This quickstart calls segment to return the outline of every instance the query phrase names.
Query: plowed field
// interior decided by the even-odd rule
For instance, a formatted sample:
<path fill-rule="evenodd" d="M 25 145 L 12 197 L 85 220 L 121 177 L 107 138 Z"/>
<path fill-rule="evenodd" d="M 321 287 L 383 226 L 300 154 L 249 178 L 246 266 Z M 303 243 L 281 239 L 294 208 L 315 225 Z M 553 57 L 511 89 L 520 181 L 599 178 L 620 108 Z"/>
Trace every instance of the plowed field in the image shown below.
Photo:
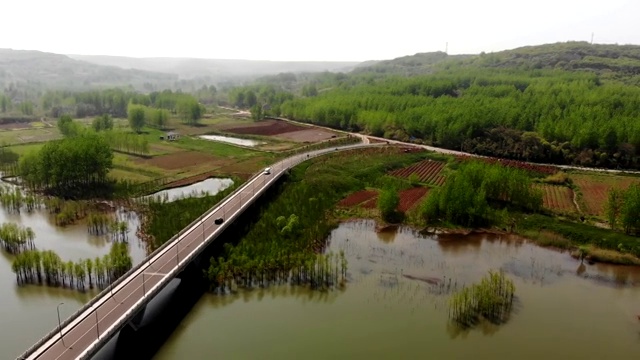
<path fill-rule="evenodd" d="M 399 193 L 400 201 L 397 210 L 401 212 L 406 212 L 414 206 L 427 194 L 429 189 L 425 187 L 416 187 L 410 189 L 404 190 Z"/>
<path fill-rule="evenodd" d="M 558 210 L 566 212 L 577 211 L 573 202 L 573 191 L 569 188 L 564 186 L 545 184 L 537 186 L 543 191 L 543 206 L 549 209 L 554 210 Z"/>
<path fill-rule="evenodd" d="M 412 174 L 416 174 L 418 176 L 418 180 L 423 183 L 428 183 L 438 185 L 444 185 L 445 177 L 440 174 L 445 164 L 442 162 L 430 160 L 425 160 L 404 168 L 392 171 L 390 174 L 401 178 L 409 178 Z"/>
<path fill-rule="evenodd" d="M 620 176 L 589 174 L 571 174 L 570 176 L 582 193 L 582 201 L 585 208 L 583 210 L 589 215 L 604 216 L 609 190 L 614 188 L 624 190 L 628 188 L 633 183 L 638 183 L 640 180 L 635 178 Z"/>
<path fill-rule="evenodd" d="M 377 197 L 377 192 L 370 190 L 364 190 L 353 193 L 339 202 L 339 206 L 347 207 L 351 207 L 357 205 L 374 198 Z"/>

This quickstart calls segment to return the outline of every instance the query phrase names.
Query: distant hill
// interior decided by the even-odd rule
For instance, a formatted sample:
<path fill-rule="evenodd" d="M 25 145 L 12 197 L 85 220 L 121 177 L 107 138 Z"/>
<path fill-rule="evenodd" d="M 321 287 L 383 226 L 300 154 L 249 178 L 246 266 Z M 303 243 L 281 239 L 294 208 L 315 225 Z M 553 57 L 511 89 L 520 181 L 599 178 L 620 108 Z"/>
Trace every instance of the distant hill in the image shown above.
<path fill-rule="evenodd" d="M 173 74 L 177 75 L 182 79 L 190 79 L 202 77 L 208 77 L 218 81 L 225 81 L 233 78 L 244 77 L 253 77 L 273 74 L 284 73 L 321 72 L 327 71 L 334 72 L 348 72 L 356 66 L 358 62 L 330 62 L 310 61 L 306 62 L 290 61 L 266 61 L 250 60 L 216 59 L 174 58 L 137 58 L 114 56 L 67 55 L 71 58 L 101 65 L 115 66 L 124 69 L 135 69 Z"/>
<path fill-rule="evenodd" d="M 475 55 L 448 55 L 443 52 L 421 53 L 389 60 L 376 62 L 372 64 L 363 63 L 355 69 L 353 73 L 363 73 L 367 72 L 403 75 L 407 76 L 432 73 L 444 70 L 453 70 L 463 68 L 511 68 L 523 70 L 544 69 L 554 68 L 572 71 L 592 71 L 601 75 L 605 78 L 613 78 L 635 83 L 640 75 L 640 45 L 624 45 L 592 44 L 585 42 L 562 42 L 559 43 L 529 46 L 492 53 L 483 53 Z"/>
<path fill-rule="evenodd" d="M 390 60 L 376 61 L 367 61 L 362 63 L 352 71 L 355 73 L 362 73 L 366 72 L 385 73 L 403 75 L 407 76 L 432 73 L 438 69 L 434 66 L 443 62 L 453 60 L 461 60 L 472 57 L 474 55 L 449 55 L 443 52 L 431 52 L 427 53 L 418 53 L 414 55 L 404 56 Z"/>
<path fill-rule="evenodd" d="M 0 49 L 0 89 L 17 88 L 24 90 L 51 89 L 83 89 L 101 87 L 120 87 L 125 86 L 137 89 L 149 88 L 153 84 L 162 88 L 171 86 L 179 79 L 176 75 L 137 70 L 127 70 L 115 67 L 98 65 L 69 58 L 68 56 L 37 51 L 31 51 L 4 49 Z"/>

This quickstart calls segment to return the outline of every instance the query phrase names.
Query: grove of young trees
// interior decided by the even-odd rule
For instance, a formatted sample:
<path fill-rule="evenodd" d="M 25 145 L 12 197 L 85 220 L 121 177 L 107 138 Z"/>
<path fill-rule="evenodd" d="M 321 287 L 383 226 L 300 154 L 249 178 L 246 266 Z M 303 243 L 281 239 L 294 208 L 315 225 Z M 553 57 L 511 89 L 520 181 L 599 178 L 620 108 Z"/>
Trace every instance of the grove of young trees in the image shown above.
<path fill-rule="evenodd" d="M 345 130 L 362 131 L 373 135 L 404 140 L 412 139 L 446 148 L 521 160 L 573 164 L 589 166 L 640 168 L 640 92 L 640 88 L 613 81 L 603 82 L 595 73 L 558 70 L 530 70 L 487 68 L 459 68 L 455 70 L 445 70 L 435 74 L 411 77 L 351 75 L 318 95 L 298 98 L 284 102 L 278 109 L 282 115 L 294 119 Z M 246 90 L 238 89 L 236 104 L 248 107 Z"/>
<path fill-rule="evenodd" d="M 123 242 L 113 242 L 109 254 L 93 259 L 87 259 L 76 261 L 63 261 L 58 254 L 51 250 L 41 251 L 36 249 L 26 250 L 17 254 L 12 263 L 12 270 L 16 274 L 17 284 L 40 284 L 50 286 L 59 286 L 85 290 L 87 280 L 89 288 L 97 287 L 101 289 L 107 286 L 128 271 L 132 266 L 133 262 L 128 252 L 127 244 Z"/>
<path fill-rule="evenodd" d="M 112 167 L 113 154 L 109 145 L 102 136 L 91 132 L 85 132 L 80 135 L 46 143 L 40 150 L 26 154 L 19 160 L 19 172 L 24 183 L 32 190 L 38 190 L 58 194 L 62 196 L 74 196 L 92 189 L 90 188 L 103 186 L 108 183 L 107 175 Z"/>
<path fill-rule="evenodd" d="M 532 186 L 532 179 L 526 172 L 517 169 L 475 162 L 462 163 L 457 171 L 448 176 L 446 183 L 442 187 L 432 190 L 426 200 L 421 204 L 420 213 L 428 222 L 443 221 L 468 227 L 474 227 L 491 225 L 505 221 L 507 215 L 504 210 L 500 210 L 494 205 L 502 203 L 517 207 L 526 211 L 539 211 L 542 206 L 542 192 Z"/>

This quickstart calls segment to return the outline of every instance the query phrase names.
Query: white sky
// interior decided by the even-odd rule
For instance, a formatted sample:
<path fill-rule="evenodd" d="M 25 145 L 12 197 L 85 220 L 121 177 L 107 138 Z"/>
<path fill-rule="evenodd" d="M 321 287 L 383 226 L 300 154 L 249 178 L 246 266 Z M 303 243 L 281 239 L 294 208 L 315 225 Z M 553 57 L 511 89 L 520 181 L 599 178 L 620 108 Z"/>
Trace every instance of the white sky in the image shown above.
<path fill-rule="evenodd" d="M 387 0 L 322 0 L 318 1 L 288 0 L 41 0 L 5 0 L 0 8 L 0 48 L 26 49 L 68 54 L 111 55 L 142 57 L 191 57 L 224 59 L 357 61 L 387 59 L 422 52 L 444 50 L 447 42 L 450 54 L 489 52 L 524 46 L 572 40 L 590 41 L 593 31 L 595 43 L 640 44 L 640 0 Z"/>

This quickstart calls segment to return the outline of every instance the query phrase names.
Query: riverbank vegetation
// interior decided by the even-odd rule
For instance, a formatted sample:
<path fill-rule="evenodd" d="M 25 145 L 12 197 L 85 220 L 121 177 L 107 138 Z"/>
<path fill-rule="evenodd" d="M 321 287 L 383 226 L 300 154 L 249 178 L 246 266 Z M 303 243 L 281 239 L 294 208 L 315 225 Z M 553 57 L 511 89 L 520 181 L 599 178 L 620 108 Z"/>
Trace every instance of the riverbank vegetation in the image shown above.
<path fill-rule="evenodd" d="M 294 168 L 284 184 L 281 193 L 262 209 L 257 221 L 251 227 L 246 235 L 235 245 L 227 244 L 222 255 L 217 258 L 212 258 L 208 273 L 213 289 L 220 292 L 230 291 L 239 287 L 268 286 L 272 284 L 289 283 L 325 289 L 338 285 L 345 279 L 347 263 L 342 254 L 321 254 L 326 244 L 326 237 L 335 224 L 329 214 L 341 198 L 347 194 L 369 186 L 401 188 L 406 185 L 400 180 L 384 174 L 390 170 L 402 167 L 424 158 L 426 153 L 406 154 L 397 146 L 374 149 L 345 151 L 316 158 L 301 164 Z"/>
<path fill-rule="evenodd" d="M 143 217 L 140 234 L 147 243 L 148 251 L 152 251 L 159 247 L 182 230 L 188 225 L 210 209 L 231 193 L 243 183 L 240 179 L 235 178 L 232 185 L 214 195 L 208 195 L 201 197 L 190 197 L 169 202 L 166 199 L 152 196 L 143 198 L 137 201 L 141 206 L 137 206 L 142 213 Z"/>

